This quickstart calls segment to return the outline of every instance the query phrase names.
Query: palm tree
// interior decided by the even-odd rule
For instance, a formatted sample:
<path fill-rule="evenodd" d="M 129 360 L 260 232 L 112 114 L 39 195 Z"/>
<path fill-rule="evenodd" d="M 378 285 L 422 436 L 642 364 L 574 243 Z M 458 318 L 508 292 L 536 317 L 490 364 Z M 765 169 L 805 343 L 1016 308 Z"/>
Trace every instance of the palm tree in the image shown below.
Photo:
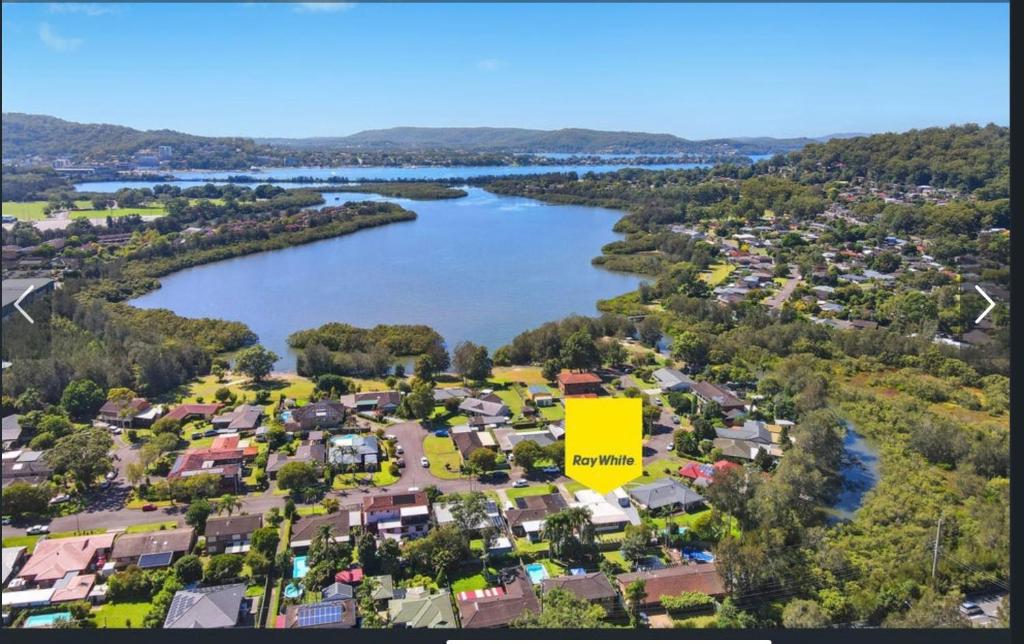
<path fill-rule="evenodd" d="M 229 494 L 226 494 L 221 497 L 217 503 L 218 513 L 226 512 L 230 517 L 234 511 L 242 509 L 243 505 L 241 501 L 233 495 Z"/>
<path fill-rule="evenodd" d="M 549 541 L 552 555 L 557 559 L 566 560 L 581 549 L 591 547 L 596 539 L 589 509 L 578 507 L 570 507 L 550 515 L 545 519 L 542 536 L 545 540 Z"/>
<path fill-rule="evenodd" d="M 628 585 L 625 590 L 625 596 L 630 618 L 631 626 L 636 627 L 638 626 L 640 607 L 647 595 L 645 585 L 645 581 L 641 579 L 633 582 Z"/>
<path fill-rule="evenodd" d="M 321 502 L 322 506 L 328 514 L 332 514 L 338 511 L 340 505 L 337 499 L 331 498 L 324 498 Z"/>

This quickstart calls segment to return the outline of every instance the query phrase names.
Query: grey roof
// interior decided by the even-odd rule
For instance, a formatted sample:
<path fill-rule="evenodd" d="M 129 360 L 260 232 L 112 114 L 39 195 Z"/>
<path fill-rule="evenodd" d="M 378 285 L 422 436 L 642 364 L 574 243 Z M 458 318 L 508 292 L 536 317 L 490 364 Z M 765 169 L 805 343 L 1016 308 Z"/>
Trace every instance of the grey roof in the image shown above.
<path fill-rule="evenodd" d="M 411 628 L 457 628 L 457 624 L 449 595 L 447 590 L 433 594 L 428 594 L 422 588 L 407 590 L 404 598 L 391 599 L 388 603 L 389 621 L 394 625 L 400 625 Z"/>
<path fill-rule="evenodd" d="M 230 584 L 187 590 L 180 590 L 175 594 L 164 623 L 164 628 L 221 628 L 232 627 L 237 624 L 246 588 L 245 584 Z"/>
<path fill-rule="evenodd" d="M 393 598 L 395 593 L 393 579 L 391 575 L 381 575 L 377 576 L 371 576 L 367 578 L 376 584 L 372 594 L 373 601 L 389 600 Z"/>
<path fill-rule="evenodd" d="M 322 589 L 322 595 L 323 601 L 332 601 L 350 599 L 354 597 L 354 592 L 351 585 L 339 582 L 335 582 Z"/>
<path fill-rule="evenodd" d="M 648 508 L 655 509 L 673 505 L 678 505 L 685 507 L 703 502 L 705 498 L 684 485 L 672 479 L 666 478 L 630 489 L 628 493 L 640 504 Z"/>
<path fill-rule="evenodd" d="M 716 428 L 717 437 L 725 439 L 733 439 L 769 445 L 773 442 L 771 434 L 763 422 L 754 420 L 746 420 L 742 426 L 730 428 Z"/>
<path fill-rule="evenodd" d="M 674 387 L 680 384 L 684 384 L 688 387 L 692 386 L 694 381 L 688 376 L 676 369 L 668 368 L 661 368 L 654 371 L 652 375 L 664 388 L 669 388 Z"/>
<path fill-rule="evenodd" d="M 6 308 L 12 305 L 26 290 L 31 285 L 35 291 L 50 285 L 54 280 L 47 278 L 26 278 L 8 279 L 6 278 L 2 280 L 2 307 Z"/>
<path fill-rule="evenodd" d="M 555 577 L 543 580 L 541 584 L 544 594 L 553 589 L 564 589 L 574 594 L 580 599 L 587 601 L 597 601 L 616 598 L 617 592 L 603 572 L 592 572 L 581 575 L 572 575 Z"/>
<path fill-rule="evenodd" d="M 22 433 L 22 429 L 18 421 L 18 417 L 15 413 L 7 416 L 3 417 L 2 422 L 2 442 L 17 441 Z"/>
<path fill-rule="evenodd" d="M 456 398 L 461 399 L 471 397 L 472 393 L 469 389 L 461 387 L 456 387 L 452 388 L 434 388 L 434 399 L 436 403 L 442 403 L 449 399 Z"/>
<path fill-rule="evenodd" d="M 4 547 L 2 550 L 2 579 L 0 579 L 0 584 L 5 585 L 14 572 L 15 566 L 24 555 L 26 551 L 26 547 L 22 546 L 16 547 Z"/>
<path fill-rule="evenodd" d="M 545 429 L 534 431 L 512 433 L 507 436 L 508 443 L 513 448 L 521 442 L 529 440 L 538 444 L 539 446 L 544 447 L 556 442 L 556 439 L 550 430 Z"/>
<path fill-rule="evenodd" d="M 503 403 L 484 400 L 477 398 L 467 398 L 459 405 L 459 410 L 474 415 L 478 415 L 492 417 L 507 417 L 511 415 L 509 408 Z"/>
<path fill-rule="evenodd" d="M 205 525 L 204 533 L 207 539 L 218 538 L 222 536 L 230 537 L 236 533 L 247 538 L 257 529 L 262 528 L 262 514 L 257 514 L 214 517 L 208 518 Z"/>

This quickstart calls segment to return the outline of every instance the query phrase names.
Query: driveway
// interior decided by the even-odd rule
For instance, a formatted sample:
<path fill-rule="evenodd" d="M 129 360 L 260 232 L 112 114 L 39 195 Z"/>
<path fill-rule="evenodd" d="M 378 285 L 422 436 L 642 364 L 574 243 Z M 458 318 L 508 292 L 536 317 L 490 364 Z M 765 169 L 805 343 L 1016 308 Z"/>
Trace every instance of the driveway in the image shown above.
<path fill-rule="evenodd" d="M 790 277 L 776 295 L 766 299 L 765 303 L 773 309 L 781 308 L 782 306 L 790 297 L 802 278 L 797 267 L 791 266 L 793 277 Z"/>

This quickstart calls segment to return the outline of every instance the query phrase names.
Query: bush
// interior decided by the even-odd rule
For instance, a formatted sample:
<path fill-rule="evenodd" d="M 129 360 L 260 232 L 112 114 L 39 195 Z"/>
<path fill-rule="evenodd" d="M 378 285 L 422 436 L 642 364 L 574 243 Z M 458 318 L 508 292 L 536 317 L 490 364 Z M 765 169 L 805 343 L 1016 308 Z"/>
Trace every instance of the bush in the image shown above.
<path fill-rule="evenodd" d="M 714 599 L 709 595 L 699 592 L 683 592 L 678 595 L 672 596 L 661 596 L 661 603 L 664 609 L 671 614 L 687 613 L 710 609 L 714 607 Z"/>
<path fill-rule="evenodd" d="M 190 554 L 184 556 L 175 563 L 174 568 L 175 575 L 181 583 L 186 585 L 200 580 L 203 576 L 203 567 L 202 562 L 198 556 Z"/>

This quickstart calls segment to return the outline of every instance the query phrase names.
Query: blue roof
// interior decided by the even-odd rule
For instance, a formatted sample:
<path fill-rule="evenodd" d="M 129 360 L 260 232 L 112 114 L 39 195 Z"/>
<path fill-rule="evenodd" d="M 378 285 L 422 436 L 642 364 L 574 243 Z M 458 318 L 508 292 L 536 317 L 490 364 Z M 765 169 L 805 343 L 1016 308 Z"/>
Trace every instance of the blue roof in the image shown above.
<path fill-rule="evenodd" d="M 299 606 L 297 612 L 297 625 L 300 627 L 310 627 L 339 622 L 342 621 L 344 607 L 341 602 L 327 602 L 316 604 Z"/>

